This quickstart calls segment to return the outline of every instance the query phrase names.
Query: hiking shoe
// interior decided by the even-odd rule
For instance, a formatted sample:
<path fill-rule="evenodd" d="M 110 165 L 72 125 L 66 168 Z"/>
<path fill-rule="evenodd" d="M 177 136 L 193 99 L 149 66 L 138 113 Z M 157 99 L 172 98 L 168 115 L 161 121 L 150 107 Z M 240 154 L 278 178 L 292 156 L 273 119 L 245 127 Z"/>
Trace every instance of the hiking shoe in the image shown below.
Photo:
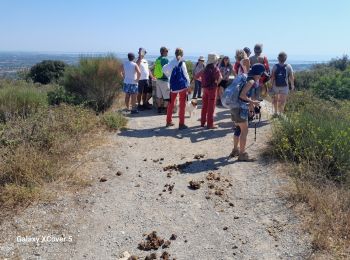
<path fill-rule="evenodd" d="M 139 112 L 136 108 L 135 110 L 131 110 L 131 114 L 138 114 Z"/>
<path fill-rule="evenodd" d="M 248 153 L 246 152 L 244 153 L 240 153 L 238 157 L 238 161 L 245 162 L 252 162 L 256 160 L 255 158 L 249 157 Z"/>
<path fill-rule="evenodd" d="M 234 148 L 231 152 L 229 156 L 230 157 L 234 157 L 239 156 L 239 150 Z"/>
<path fill-rule="evenodd" d="M 188 128 L 188 126 L 184 124 L 180 124 L 182 125 L 179 125 L 179 130 L 183 130 Z"/>
<path fill-rule="evenodd" d="M 152 109 L 152 105 L 148 103 L 146 104 L 144 104 L 143 107 L 144 110 L 151 110 Z"/>
<path fill-rule="evenodd" d="M 166 127 L 174 126 L 174 123 L 172 122 L 168 123 L 167 122 Z"/>
<path fill-rule="evenodd" d="M 217 125 L 213 125 L 211 126 L 207 126 L 207 129 L 217 129 L 219 127 Z"/>

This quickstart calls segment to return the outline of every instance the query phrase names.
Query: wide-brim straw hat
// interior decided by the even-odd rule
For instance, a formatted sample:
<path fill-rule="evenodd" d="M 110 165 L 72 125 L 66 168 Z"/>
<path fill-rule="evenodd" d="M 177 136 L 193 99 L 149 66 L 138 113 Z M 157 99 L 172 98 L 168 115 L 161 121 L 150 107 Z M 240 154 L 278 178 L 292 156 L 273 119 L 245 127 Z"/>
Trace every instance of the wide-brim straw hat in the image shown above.
<path fill-rule="evenodd" d="M 215 54 L 211 53 L 213 54 L 208 54 L 208 59 L 207 64 L 212 64 L 217 62 L 219 58 L 220 57 L 216 54 Z"/>

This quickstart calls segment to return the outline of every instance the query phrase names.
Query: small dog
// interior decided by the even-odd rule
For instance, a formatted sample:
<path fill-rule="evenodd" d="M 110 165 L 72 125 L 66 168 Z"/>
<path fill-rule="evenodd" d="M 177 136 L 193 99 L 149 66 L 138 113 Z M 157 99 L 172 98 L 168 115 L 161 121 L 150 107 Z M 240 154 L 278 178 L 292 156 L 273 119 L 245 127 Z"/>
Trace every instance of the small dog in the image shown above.
<path fill-rule="evenodd" d="M 193 99 L 192 100 L 187 102 L 186 105 L 186 111 L 189 115 L 190 118 L 193 114 L 194 114 L 196 109 L 197 109 L 197 100 Z"/>

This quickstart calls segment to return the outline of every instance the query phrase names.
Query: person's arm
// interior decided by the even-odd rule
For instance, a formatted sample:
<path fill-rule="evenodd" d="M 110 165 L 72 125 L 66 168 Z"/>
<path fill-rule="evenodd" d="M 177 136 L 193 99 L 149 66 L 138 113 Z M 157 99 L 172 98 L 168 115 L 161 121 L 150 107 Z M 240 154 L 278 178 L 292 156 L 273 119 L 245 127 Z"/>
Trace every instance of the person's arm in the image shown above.
<path fill-rule="evenodd" d="M 187 68 L 185 61 L 182 61 L 182 67 L 184 75 L 187 81 L 187 86 L 185 87 L 189 87 L 191 83 L 190 78 L 188 73 Z"/>
<path fill-rule="evenodd" d="M 173 60 L 172 62 L 165 64 L 162 68 L 163 73 L 169 78 L 170 78 L 172 71 L 173 67 L 172 63 L 173 65 Z"/>
<path fill-rule="evenodd" d="M 136 63 L 135 70 L 137 75 L 137 79 L 135 80 L 139 81 L 141 74 L 141 72 L 139 67 Z"/>
<path fill-rule="evenodd" d="M 219 69 L 217 69 L 217 74 L 218 72 L 217 78 L 218 76 L 217 82 L 216 80 L 217 85 L 220 84 L 221 80 L 222 82 L 223 77 Z"/>
<path fill-rule="evenodd" d="M 125 74 L 124 67 L 122 64 L 120 74 L 122 78 L 125 78 Z"/>
<path fill-rule="evenodd" d="M 290 69 L 289 74 L 289 80 L 291 84 L 291 90 L 294 90 L 295 88 L 294 82 L 295 78 L 294 77 L 294 73 L 292 68 L 289 64 Z"/>
<path fill-rule="evenodd" d="M 247 59 L 243 59 L 242 64 L 243 62 L 243 69 L 244 73 L 248 74 L 247 73 L 249 72 L 250 66 L 250 61 L 247 57 Z"/>
<path fill-rule="evenodd" d="M 150 68 L 149 70 L 149 74 L 152 79 L 152 80 L 156 80 L 156 79 L 153 74 Z"/>
<path fill-rule="evenodd" d="M 240 94 L 240 99 L 244 100 L 245 101 L 250 103 L 251 104 L 255 105 L 259 104 L 259 101 L 257 100 L 253 100 L 247 96 L 247 94 L 251 88 L 254 84 L 254 80 L 249 80 L 245 85 L 242 90 Z"/>
<path fill-rule="evenodd" d="M 271 74 L 270 83 L 271 81 L 271 86 L 274 86 L 275 78 L 275 69 L 276 71 L 275 66 L 273 66 Z"/>

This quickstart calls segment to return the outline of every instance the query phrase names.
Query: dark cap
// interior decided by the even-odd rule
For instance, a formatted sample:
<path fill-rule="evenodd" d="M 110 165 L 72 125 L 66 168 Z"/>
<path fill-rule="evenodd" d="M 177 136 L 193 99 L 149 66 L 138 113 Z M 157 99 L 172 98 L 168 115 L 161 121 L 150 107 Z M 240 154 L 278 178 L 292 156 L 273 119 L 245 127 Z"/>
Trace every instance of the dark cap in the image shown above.
<path fill-rule="evenodd" d="M 128 57 L 129 61 L 133 61 L 135 58 L 135 54 L 130 52 L 129 54 L 128 52 Z"/>
<path fill-rule="evenodd" d="M 247 55 L 251 54 L 251 50 L 247 47 L 246 47 L 243 49 L 244 51 Z"/>
<path fill-rule="evenodd" d="M 163 46 L 163 47 L 160 48 L 160 52 L 161 54 L 169 50 L 167 48 Z"/>
<path fill-rule="evenodd" d="M 265 68 L 263 64 L 258 63 L 253 65 L 248 73 L 251 76 L 261 75 L 260 76 L 265 72 Z"/>

